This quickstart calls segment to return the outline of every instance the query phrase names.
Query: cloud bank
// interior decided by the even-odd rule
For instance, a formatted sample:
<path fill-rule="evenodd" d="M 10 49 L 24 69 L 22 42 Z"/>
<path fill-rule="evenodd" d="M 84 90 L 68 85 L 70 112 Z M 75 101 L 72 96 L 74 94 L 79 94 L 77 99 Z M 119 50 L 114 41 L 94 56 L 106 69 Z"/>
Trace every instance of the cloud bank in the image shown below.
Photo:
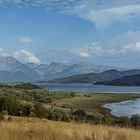
<path fill-rule="evenodd" d="M 59 9 L 60 12 L 67 14 L 72 14 L 77 16 L 83 19 L 93 23 L 96 27 L 98 31 L 101 31 L 112 25 L 113 23 L 118 22 L 127 22 L 131 21 L 140 20 L 140 16 L 139 18 L 140 12 L 140 1 L 138 0 L 29 0 L 0 0 L 0 4 L 11 4 L 23 6 L 42 6 L 47 9 Z"/>
<path fill-rule="evenodd" d="M 40 59 L 37 57 L 35 53 L 30 52 L 26 50 L 19 50 L 21 51 L 16 51 L 14 54 L 15 58 L 16 58 L 21 61 L 27 63 L 32 63 L 37 64 L 41 63 Z"/>
<path fill-rule="evenodd" d="M 95 24 L 97 29 L 97 30 L 101 31 L 110 26 L 114 23 L 117 22 L 128 22 L 134 20 L 140 20 L 139 13 L 140 15 L 140 1 L 136 0 L 130 1 L 132 0 L 99 0 L 82 0 L 79 5 L 77 5 L 72 8 L 67 10 L 67 11 L 65 12 L 74 14 L 85 20 L 87 20 Z"/>
<path fill-rule="evenodd" d="M 136 54 L 140 54 L 140 42 L 136 42 L 131 44 L 128 44 L 119 48 L 109 48 L 105 47 L 98 43 L 94 42 L 92 43 L 91 44 L 81 48 L 74 48 L 70 50 L 70 52 L 80 57 L 96 57 L 109 56 L 113 56 L 117 55 L 116 56 L 124 54 L 123 55 L 133 54 L 132 53 Z"/>

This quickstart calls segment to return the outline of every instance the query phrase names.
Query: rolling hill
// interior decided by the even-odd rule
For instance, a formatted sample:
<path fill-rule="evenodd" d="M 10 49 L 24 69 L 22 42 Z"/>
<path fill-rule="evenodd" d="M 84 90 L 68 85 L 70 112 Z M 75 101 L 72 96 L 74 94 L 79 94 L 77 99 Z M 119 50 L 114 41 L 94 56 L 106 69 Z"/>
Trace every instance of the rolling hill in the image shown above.
<path fill-rule="evenodd" d="M 136 74 L 138 75 L 126 76 L 119 79 L 117 79 L 110 81 L 98 82 L 94 84 L 98 85 L 106 85 L 121 86 L 140 86 L 140 74 Z"/>
<path fill-rule="evenodd" d="M 119 71 L 115 69 L 111 69 L 113 70 L 104 71 L 106 72 L 96 73 L 84 74 L 71 76 L 62 78 L 54 79 L 55 80 L 50 80 L 47 82 L 52 83 L 93 83 L 105 81 L 110 81 L 121 78 L 125 76 L 129 76 L 133 75 L 140 74 L 140 70 L 138 69 L 129 70 L 125 71 Z"/>

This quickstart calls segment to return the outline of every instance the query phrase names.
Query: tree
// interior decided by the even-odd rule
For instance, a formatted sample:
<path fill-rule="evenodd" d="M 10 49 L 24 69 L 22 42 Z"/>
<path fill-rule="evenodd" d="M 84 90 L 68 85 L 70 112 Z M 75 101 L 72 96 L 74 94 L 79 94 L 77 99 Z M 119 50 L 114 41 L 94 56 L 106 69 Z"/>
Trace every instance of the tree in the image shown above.
<path fill-rule="evenodd" d="M 42 118 L 46 118 L 46 110 L 44 106 L 40 103 L 36 103 L 34 106 L 34 111 L 36 115 L 36 117 Z"/>
<path fill-rule="evenodd" d="M 20 105 L 17 99 L 16 98 L 16 97 L 8 95 L 9 96 L 2 97 L 0 100 L 0 111 L 4 111 L 3 110 L 7 111 L 9 115 L 13 115 L 18 116 L 19 114 L 20 109 Z"/>
<path fill-rule="evenodd" d="M 30 105 L 26 105 L 22 107 L 22 115 L 28 117 L 29 117 L 29 116 L 31 112 L 31 106 Z"/>
<path fill-rule="evenodd" d="M 5 97 L 0 97 L 0 112 L 4 111 L 3 110 L 3 106 L 5 101 Z"/>

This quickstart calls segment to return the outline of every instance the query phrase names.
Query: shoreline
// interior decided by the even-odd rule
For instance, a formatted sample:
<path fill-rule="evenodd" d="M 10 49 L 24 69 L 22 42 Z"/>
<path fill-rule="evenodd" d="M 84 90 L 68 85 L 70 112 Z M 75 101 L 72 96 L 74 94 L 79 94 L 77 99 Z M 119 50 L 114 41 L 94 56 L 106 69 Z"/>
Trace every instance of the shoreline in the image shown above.
<path fill-rule="evenodd" d="M 63 109 L 70 109 L 68 108 L 78 109 L 82 109 L 86 111 L 94 114 L 98 116 L 107 114 L 113 116 L 111 117 L 116 117 L 111 114 L 111 109 L 105 108 L 104 106 L 105 104 L 121 102 L 121 101 L 125 101 L 138 99 L 140 98 L 140 94 L 132 94 L 134 93 L 125 94 L 117 93 L 119 94 L 112 93 L 108 94 L 104 93 L 92 93 L 94 94 L 86 93 L 82 93 L 78 92 L 77 94 L 78 96 L 70 98 L 64 99 L 60 99 L 51 104 L 56 107 L 61 107 L 62 109 L 64 105 L 65 108 Z"/>
<path fill-rule="evenodd" d="M 120 102 L 133 100 L 140 99 L 140 94 L 136 94 L 130 93 L 132 94 L 128 94 L 132 96 L 132 97 L 129 96 L 128 98 L 124 99 L 120 99 L 112 100 L 104 101 L 104 103 L 100 104 L 99 105 L 98 107 L 97 105 L 97 109 L 99 107 L 99 110 L 101 110 L 101 113 L 106 114 L 108 114 L 112 116 L 112 117 L 119 118 L 119 117 L 112 115 L 111 112 L 112 110 L 108 108 L 103 107 L 104 105 L 114 103 L 120 103 Z"/>

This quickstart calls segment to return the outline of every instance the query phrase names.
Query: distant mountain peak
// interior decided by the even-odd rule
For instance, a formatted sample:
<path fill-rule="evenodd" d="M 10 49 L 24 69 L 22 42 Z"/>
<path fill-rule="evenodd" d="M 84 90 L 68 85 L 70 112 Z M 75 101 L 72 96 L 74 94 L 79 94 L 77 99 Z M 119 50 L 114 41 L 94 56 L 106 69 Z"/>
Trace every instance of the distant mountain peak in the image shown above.
<path fill-rule="evenodd" d="M 6 71 L 11 73 L 11 77 L 12 76 L 13 76 L 12 74 L 15 74 L 15 76 L 17 75 L 18 77 L 22 77 L 20 80 L 19 78 L 19 82 L 21 79 L 23 80 L 24 79 L 28 81 L 28 80 L 32 80 L 30 81 L 37 79 L 39 79 L 39 75 L 32 69 L 26 65 L 22 63 L 15 58 L 10 56 L 1 56 L 0 59 L 0 71 Z M 10 77 L 9 78 L 10 80 Z"/>
<path fill-rule="evenodd" d="M 82 62 L 75 64 L 70 65 L 70 66 L 64 63 L 54 61 L 49 64 L 40 64 L 28 63 L 24 64 L 15 58 L 10 56 L 0 56 L 0 71 L 5 71 L 18 75 L 19 77 L 23 77 L 20 79 L 24 79 L 28 81 L 42 80 L 46 80 L 51 79 L 58 78 L 75 75 L 78 74 L 97 73 L 103 72 L 107 70 L 113 69 L 112 72 L 112 74 L 115 70 L 115 69 L 120 70 L 120 68 L 116 67 L 101 65 L 97 65 L 93 63 L 89 62 Z M 11 74 L 6 73 L 9 75 Z M 11 75 L 14 76 L 16 75 Z"/>

